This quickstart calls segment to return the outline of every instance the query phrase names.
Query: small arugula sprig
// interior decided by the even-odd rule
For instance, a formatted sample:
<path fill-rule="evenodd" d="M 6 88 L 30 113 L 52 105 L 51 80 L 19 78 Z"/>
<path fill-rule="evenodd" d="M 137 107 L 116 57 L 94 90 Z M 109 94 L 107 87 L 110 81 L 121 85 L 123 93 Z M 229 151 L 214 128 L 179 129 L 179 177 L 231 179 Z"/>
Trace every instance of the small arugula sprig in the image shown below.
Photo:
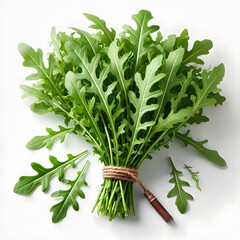
<path fill-rule="evenodd" d="M 193 167 L 189 166 L 188 167 L 185 163 L 184 168 L 187 169 L 190 174 L 191 174 L 192 178 L 196 183 L 196 188 L 200 190 L 201 192 L 200 184 L 199 186 L 199 181 L 198 177 L 199 171 L 198 172 L 194 172 L 190 169 Z"/>
<path fill-rule="evenodd" d="M 135 26 L 124 25 L 122 33 L 118 36 L 113 28 L 108 28 L 105 21 L 91 14 L 84 14 L 92 23 L 91 28 L 96 29 L 96 33 L 92 34 L 74 27 L 69 35 L 63 32 L 58 32 L 53 27 L 51 33 L 51 44 L 53 51 L 48 54 L 48 64 L 44 63 L 42 49 L 35 50 L 25 43 L 19 44 L 19 51 L 24 59 L 23 66 L 34 68 L 35 72 L 25 79 L 34 82 L 31 86 L 23 85 L 19 86 L 25 93 L 23 97 L 34 97 L 35 101 L 29 106 L 32 111 L 41 115 L 51 112 L 62 116 L 66 126 L 59 126 L 59 132 L 47 128 L 48 135 L 37 136 L 28 142 L 27 146 L 31 151 L 45 147 L 50 149 L 57 140 L 63 141 L 68 134 L 76 134 L 90 143 L 93 147 L 93 152 L 99 155 L 99 160 L 106 166 L 122 166 L 139 169 L 144 160 L 151 157 L 152 152 L 163 147 L 169 147 L 169 142 L 176 138 L 183 142 L 185 146 L 190 145 L 209 161 L 219 166 L 225 166 L 226 162 L 218 153 L 205 147 L 206 141 L 198 142 L 189 136 L 188 126 L 210 121 L 203 111 L 205 107 L 222 105 L 226 98 L 220 95 L 221 90 L 219 86 L 224 76 L 225 68 L 223 64 L 204 70 L 204 61 L 200 58 L 204 55 L 208 55 L 213 45 L 211 40 L 198 40 L 193 43 L 193 47 L 189 48 L 189 32 L 185 28 L 179 36 L 173 34 L 164 38 L 159 30 L 159 26 L 149 24 L 152 17 L 150 11 L 142 10 L 132 16 Z M 111 221 L 118 215 L 124 218 L 129 215 L 132 207 L 135 215 L 132 183 L 113 179 L 105 179 L 95 205 L 98 214 L 107 215 Z M 173 176 L 172 180 L 176 185 L 168 196 L 177 196 L 176 204 L 182 213 L 186 211 L 188 199 L 192 199 L 191 195 L 185 192 L 182 187 L 188 184 L 179 178 L 180 173 L 170 159 Z M 51 177 L 57 165 L 53 164 L 53 170 L 43 170 L 33 165 L 39 174 L 32 177 L 21 177 L 16 186 L 16 192 L 23 194 L 31 193 L 36 187 L 43 183 L 38 178 L 45 179 L 41 174 Z M 62 218 L 65 214 L 65 209 L 55 220 Z M 183 128 L 188 132 L 181 134 Z M 36 182 L 31 186 L 31 181 Z"/>

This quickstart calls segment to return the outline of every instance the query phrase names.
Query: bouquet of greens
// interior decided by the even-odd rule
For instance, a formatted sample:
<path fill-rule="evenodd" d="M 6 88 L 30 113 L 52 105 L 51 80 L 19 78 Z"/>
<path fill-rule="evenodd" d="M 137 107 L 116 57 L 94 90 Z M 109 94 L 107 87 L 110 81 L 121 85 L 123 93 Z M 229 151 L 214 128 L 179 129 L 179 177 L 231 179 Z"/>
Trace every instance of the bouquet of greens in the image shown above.
<path fill-rule="evenodd" d="M 59 126 L 59 130 L 46 129 L 47 135 L 35 137 L 26 144 L 29 149 L 34 150 L 46 147 L 50 150 L 56 140 L 63 142 L 67 134 L 76 134 L 92 144 L 94 153 L 99 154 L 99 160 L 106 166 L 119 166 L 138 169 L 146 158 L 150 158 L 153 151 L 162 147 L 168 147 L 169 142 L 176 138 L 183 142 L 185 146 L 190 145 L 196 149 L 200 154 L 213 163 L 220 166 L 225 166 L 225 162 L 216 151 L 207 149 L 204 145 L 207 141 L 197 142 L 189 136 L 189 130 L 184 133 L 180 133 L 189 125 L 202 123 L 209 120 L 203 113 L 203 108 L 207 106 L 222 104 L 225 99 L 220 93 L 218 86 L 224 77 L 224 65 L 222 64 L 207 70 L 200 67 L 204 63 L 200 56 L 209 54 L 212 44 L 211 40 L 195 41 L 191 50 L 188 49 L 189 34 L 185 28 L 180 36 L 170 35 L 164 41 L 158 26 L 148 24 L 152 17 L 150 11 L 142 10 L 132 17 L 137 26 L 124 25 L 122 32 L 117 39 L 114 29 L 108 29 L 105 22 L 94 15 L 84 14 L 93 24 L 89 27 L 100 31 L 94 34 L 72 27 L 73 32 L 69 35 L 63 32 L 56 33 L 55 27 L 51 33 L 51 43 L 53 50 L 48 56 L 48 65 L 44 65 L 42 49 L 35 49 L 23 43 L 19 44 L 19 50 L 24 59 L 23 66 L 35 68 L 36 72 L 27 77 L 26 80 L 35 80 L 33 86 L 21 85 L 25 93 L 24 97 L 31 96 L 37 99 L 30 107 L 32 111 L 41 115 L 51 112 L 62 115 L 65 120 L 65 126 Z M 66 216 L 68 207 L 72 205 L 76 211 L 79 207 L 75 197 L 85 197 L 79 186 L 86 185 L 85 173 L 90 161 L 87 161 L 82 170 L 78 172 L 77 178 L 73 181 L 64 178 L 64 172 L 69 165 L 76 166 L 75 162 L 87 152 L 74 156 L 68 153 L 68 159 L 63 162 L 59 162 L 56 157 L 49 156 L 53 168 L 45 168 L 39 164 L 33 162 L 32 167 L 38 175 L 21 177 L 13 190 L 18 194 L 29 195 L 40 185 L 45 193 L 49 188 L 50 181 L 56 173 L 61 181 L 70 185 L 70 189 L 53 193 L 53 197 L 62 197 L 62 201 L 52 207 L 53 217 L 53 222 L 57 222 Z M 107 215 L 111 221 L 118 215 L 123 218 L 129 215 L 131 208 L 135 214 L 133 195 L 133 183 L 115 179 L 104 179 L 94 208 L 98 214 Z M 168 197 L 176 196 L 176 204 L 180 212 L 184 213 L 187 208 L 187 200 L 194 198 L 182 188 L 190 184 L 178 178 L 180 173 L 175 167 L 170 158 L 173 178 L 169 181 L 176 186 L 169 192 Z M 199 186 L 197 173 L 192 171 L 190 166 L 185 166 Z"/>

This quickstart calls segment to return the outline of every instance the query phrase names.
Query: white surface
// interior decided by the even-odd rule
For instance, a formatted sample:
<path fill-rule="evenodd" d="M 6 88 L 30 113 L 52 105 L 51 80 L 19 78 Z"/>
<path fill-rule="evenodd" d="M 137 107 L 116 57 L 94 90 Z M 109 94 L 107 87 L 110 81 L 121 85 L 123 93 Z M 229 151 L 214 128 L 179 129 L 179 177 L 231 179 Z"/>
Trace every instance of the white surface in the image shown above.
<path fill-rule="evenodd" d="M 1 114 L 0 157 L 1 161 L 0 174 L 0 239 L 4 240 L 93 239 L 127 239 L 146 239 L 211 240 L 240 239 L 239 220 L 240 209 L 239 176 L 240 160 L 239 122 L 240 62 L 240 33 L 239 28 L 240 16 L 239 12 L 240 6 L 239 1 L 228 0 L 224 1 L 170 1 L 129 1 L 91 1 L 67 0 L 69 1 L 0 0 L 0 76 L 1 80 L 0 95 Z M 24 83 L 24 78 L 33 70 L 22 67 L 22 59 L 16 48 L 19 42 L 25 42 L 35 48 L 40 47 L 47 53 L 51 27 L 55 25 L 58 31 L 66 31 L 68 27 L 74 26 L 85 30 L 90 23 L 80 14 L 85 12 L 94 14 L 106 20 L 108 26 L 115 28 L 119 32 L 123 24 L 132 24 L 131 15 L 136 13 L 141 9 L 147 9 L 151 11 L 154 17 L 152 23 L 159 24 L 164 37 L 172 33 L 180 34 L 181 30 L 188 28 L 192 44 L 194 40 L 208 38 L 214 41 L 214 47 L 210 55 L 205 58 L 207 63 L 213 66 L 223 62 L 226 67 L 226 75 L 222 84 L 223 94 L 228 99 L 222 107 L 209 108 L 204 112 L 212 119 L 208 123 L 193 126 L 192 135 L 198 140 L 209 139 L 208 147 L 219 150 L 220 155 L 226 159 L 228 165 L 226 169 L 218 168 L 200 157 L 195 150 L 190 147 L 185 149 L 180 142 L 174 142 L 169 150 L 153 153 L 153 160 L 144 162 L 140 170 L 140 175 L 143 181 L 159 198 L 175 219 L 174 223 L 167 225 L 162 220 L 145 200 L 139 185 L 134 187 L 137 217 L 130 216 L 124 221 L 117 219 L 110 223 L 106 217 L 90 213 L 98 192 L 101 182 L 101 165 L 97 160 L 97 156 L 90 155 L 86 158 L 92 160 L 87 176 L 89 187 L 85 188 L 86 200 L 79 199 L 80 209 L 78 213 L 70 208 L 66 218 L 58 224 L 52 224 L 51 219 L 50 207 L 57 202 L 50 197 L 51 192 L 62 187 L 55 178 L 48 194 L 43 194 L 39 188 L 31 197 L 20 196 L 13 193 L 13 188 L 19 176 L 33 173 L 30 167 L 30 161 L 39 162 L 45 166 L 50 166 L 48 159 L 49 153 L 56 156 L 63 161 L 67 153 L 77 154 L 86 148 L 92 150 L 90 146 L 76 136 L 69 136 L 63 144 L 57 143 L 50 152 L 46 149 L 35 151 L 30 151 L 25 148 L 26 142 L 35 135 L 45 134 L 45 127 L 51 127 L 56 129 L 62 118 L 54 115 L 37 116 L 28 109 L 31 100 L 21 100 L 22 92 L 18 85 Z M 182 170 L 185 174 L 184 178 L 190 182 L 193 187 L 186 189 L 194 196 L 195 200 L 189 202 L 189 210 L 186 214 L 181 215 L 174 204 L 175 198 L 169 199 L 165 196 L 174 185 L 168 184 L 170 167 L 166 157 L 170 155 L 173 159 L 177 168 Z M 194 184 L 190 177 L 182 167 L 184 163 L 192 165 L 194 169 L 200 171 L 200 184 L 202 188 L 202 192 L 195 189 Z M 73 171 L 66 176 L 73 178 L 75 172 Z"/>

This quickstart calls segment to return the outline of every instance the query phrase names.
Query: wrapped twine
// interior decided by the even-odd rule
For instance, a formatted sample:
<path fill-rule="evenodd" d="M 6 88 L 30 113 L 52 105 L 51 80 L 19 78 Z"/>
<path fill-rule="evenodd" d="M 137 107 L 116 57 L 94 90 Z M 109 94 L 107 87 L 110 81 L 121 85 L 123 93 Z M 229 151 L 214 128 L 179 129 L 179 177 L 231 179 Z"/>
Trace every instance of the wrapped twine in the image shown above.
<path fill-rule="evenodd" d="M 144 191 L 144 195 L 147 199 L 149 202 L 162 217 L 167 223 L 173 220 L 172 216 L 168 213 L 168 212 L 161 204 L 157 199 L 146 187 L 138 177 L 138 170 L 136 169 L 118 166 L 104 166 L 102 170 L 104 180 L 105 179 L 115 179 L 124 181 L 133 182 L 133 183 L 138 182 L 143 189 Z"/>

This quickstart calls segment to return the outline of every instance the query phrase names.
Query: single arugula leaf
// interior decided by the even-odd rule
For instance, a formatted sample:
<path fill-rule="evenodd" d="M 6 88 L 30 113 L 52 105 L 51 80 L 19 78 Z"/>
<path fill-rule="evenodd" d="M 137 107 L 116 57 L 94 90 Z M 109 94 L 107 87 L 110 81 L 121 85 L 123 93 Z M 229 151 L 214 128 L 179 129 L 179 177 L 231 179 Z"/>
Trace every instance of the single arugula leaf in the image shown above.
<path fill-rule="evenodd" d="M 114 40 L 110 45 L 108 51 L 108 57 L 109 57 L 111 62 L 110 64 L 111 68 L 110 69 L 112 74 L 115 75 L 123 92 L 125 100 L 127 103 L 128 106 L 128 94 L 127 96 L 129 86 L 131 82 L 130 80 L 125 79 L 125 69 L 124 65 L 130 56 L 131 54 L 130 52 L 126 53 L 120 58 L 119 59 L 119 54 L 120 48 L 117 44 L 117 40 Z"/>
<path fill-rule="evenodd" d="M 34 97 L 41 101 L 50 101 L 50 97 L 46 94 L 40 89 L 39 90 L 36 86 L 34 87 L 30 87 L 26 85 L 20 85 L 20 87 L 24 92 L 24 96 L 23 94 L 22 98 L 30 97 Z"/>
<path fill-rule="evenodd" d="M 26 146 L 28 149 L 35 150 L 40 149 L 44 147 L 51 149 L 56 140 L 60 139 L 61 144 L 65 139 L 65 136 L 69 133 L 71 133 L 75 130 L 72 128 L 65 128 L 60 125 L 59 126 L 59 131 L 55 131 L 49 128 L 46 128 L 46 131 L 50 134 L 42 136 L 37 136 L 33 138 L 28 142 Z"/>
<path fill-rule="evenodd" d="M 84 13 L 84 16 L 89 20 L 95 24 L 90 25 L 89 27 L 94 29 L 101 30 L 102 32 L 102 34 L 98 34 L 97 37 L 99 41 L 108 45 L 114 40 L 116 33 L 114 29 L 112 28 L 111 27 L 111 31 L 107 28 L 106 23 L 105 21 L 99 18 L 98 17 L 91 14 Z"/>
<path fill-rule="evenodd" d="M 79 34 L 81 38 L 80 38 L 82 46 L 85 46 L 87 50 L 87 52 L 90 58 L 92 58 L 99 52 L 97 40 L 96 39 L 92 37 L 92 35 L 87 32 L 76 28 L 72 28 L 75 32 Z"/>
<path fill-rule="evenodd" d="M 192 94 L 191 99 L 194 105 L 193 111 L 195 112 L 197 110 L 202 108 L 206 106 L 213 105 L 217 103 L 217 100 L 210 95 L 213 93 L 218 93 L 222 90 L 217 87 L 223 79 L 225 70 L 223 64 L 221 64 L 216 67 L 215 66 L 211 72 L 207 72 L 207 70 L 203 70 L 201 75 L 203 84 L 202 88 L 200 88 L 198 84 L 196 82 L 192 82 L 192 86 L 195 88 L 197 97 L 193 95 Z"/>
<path fill-rule="evenodd" d="M 152 135 L 151 136 L 155 134 L 156 133 L 169 129 L 173 128 L 176 124 L 184 122 L 189 115 L 191 111 L 191 108 L 187 108 L 185 109 L 181 109 L 178 111 L 177 112 L 171 111 L 166 118 L 163 118 L 163 116 L 160 117 L 157 124 L 154 127 L 152 131 Z"/>
<path fill-rule="evenodd" d="M 42 101 L 41 102 L 37 102 L 30 105 L 30 107 L 31 111 L 40 115 L 41 115 L 51 112 L 52 110 L 51 106 L 47 103 Z"/>
<path fill-rule="evenodd" d="M 55 62 L 55 60 L 53 54 L 50 54 L 48 60 L 48 68 L 45 67 L 43 60 L 43 54 L 41 49 L 39 49 L 35 52 L 33 48 L 24 43 L 20 43 L 18 47 L 18 49 L 24 59 L 23 66 L 35 68 L 37 71 L 37 73 L 32 74 L 27 77 L 26 76 L 26 80 L 36 80 L 43 79 L 45 83 L 47 88 L 52 90 L 54 92 L 64 101 L 63 98 L 61 91 L 59 88 L 53 75 L 53 69 Z"/>
<path fill-rule="evenodd" d="M 164 41 L 163 42 L 163 47 L 165 51 L 169 52 L 173 50 L 176 40 L 176 35 L 174 34 L 170 35 L 169 35 L 167 39 Z"/>
<path fill-rule="evenodd" d="M 75 156 L 68 154 L 68 158 L 67 160 L 63 162 L 59 162 L 56 157 L 50 155 L 49 158 L 50 162 L 54 165 L 50 168 L 45 168 L 41 165 L 37 163 L 32 163 L 31 165 L 32 167 L 38 174 L 34 176 L 24 176 L 20 177 L 14 188 L 14 192 L 18 194 L 26 195 L 30 195 L 37 187 L 41 185 L 42 187 L 42 191 L 46 193 L 49 189 L 51 180 L 55 174 L 58 174 L 58 178 L 61 182 L 64 176 L 64 171 L 66 167 L 70 165 L 74 168 L 76 166 L 75 161 L 87 154 L 88 152 L 87 150 Z"/>
<path fill-rule="evenodd" d="M 188 135 L 190 131 L 189 129 L 185 134 L 182 134 L 178 132 L 176 132 L 176 138 L 181 140 L 184 143 L 185 147 L 189 144 L 190 145 L 195 148 L 198 152 L 208 160 L 213 163 L 219 166 L 226 166 L 226 163 L 224 159 L 219 155 L 217 151 L 208 149 L 209 148 L 204 147 L 204 143 L 205 144 L 209 141 L 207 140 L 206 140 L 198 142 L 193 139 L 190 137 Z"/>
<path fill-rule="evenodd" d="M 131 111 L 130 116 L 134 124 L 129 126 L 132 133 L 130 144 L 127 161 L 130 157 L 133 152 L 134 146 L 143 142 L 145 139 L 138 139 L 138 134 L 140 130 L 145 130 L 149 127 L 154 125 L 156 121 L 150 121 L 142 122 L 142 118 L 144 114 L 149 112 L 154 111 L 160 106 L 157 104 L 147 104 L 150 99 L 159 97 L 163 92 L 160 90 L 149 92 L 153 85 L 159 82 L 164 78 L 165 74 L 161 73 L 156 75 L 157 70 L 159 69 L 162 64 L 162 56 L 158 56 L 152 60 L 150 64 L 147 66 L 146 71 L 145 77 L 143 80 L 140 73 L 135 73 L 135 81 L 137 86 L 139 90 L 139 98 L 133 91 L 129 91 L 129 99 L 130 103 L 134 106 L 135 112 Z"/>
<path fill-rule="evenodd" d="M 57 38 L 56 29 L 54 26 L 51 31 L 51 41 L 50 45 L 54 46 L 53 47 L 54 52 L 55 52 L 58 59 L 62 61 L 63 59 L 63 57 L 60 49 L 61 47 L 61 41 Z"/>
<path fill-rule="evenodd" d="M 201 192 L 201 188 L 200 188 L 198 176 L 199 172 L 194 172 L 190 169 L 193 167 L 189 166 L 188 167 L 185 163 L 184 168 L 187 169 L 190 174 L 191 174 L 192 178 L 196 183 L 196 188 L 200 190 Z"/>
<path fill-rule="evenodd" d="M 182 172 L 177 170 L 174 165 L 170 157 L 169 160 L 172 168 L 172 172 L 171 173 L 173 177 L 171 178 L 169 182 L 175 184 L 174 188 L 168 193 L 167 197 L 169 198 L 174 197 L 176 196 L 176 200 L 175 203 L 178 208 L 179 212 L 183 214 L 186 212 L 188 204 L 187 200 L 193 200 L 193 196 L 185 191 L 184 191 L 183 187 L 185 186 L 189 186 L 191 185 L 187 182 L 180 179 L 179 176 Z"/>
<path fill-rule="evenodd" d="M 193 63 L 193 62 L 199 64 L 204 64 L 204 63 L 200 58 L 199 60 L 199 56 L 205 55 L 209 54 L 209 50 L 213 47 L 213 44 L 211 40 L 208 40 L 206 39 L 202 41 L 195 41 L 193 46 L 191 50 L 186 52 L 184 56 L 183 64 L 184 62 L 184 64 Z"/>
<path fill-rule="evenodd" d="M 202 115 L 203 111 L 201 108 L 198 113 L 195 114 L 195 115 L 188 119 L 187 123 L 192 124 L 190 125 L 195 124 L 200 124 L 200 123 L 209 121 L 209 118 L 206 116 Z"/>
<path fill-rule="evenodd" d="M 188 42 L 189 38 L 190 38 L 188 34 L 188 30 L 186 29 L 184 29 L 180 35 L 180 36 L 176 38 L 175 44 L 175 48 L 182 47 L 185 49 L 186 52 L 188 48 Z"/>
<path fill-rule="evenodd" d="M 184 53 L 184 49 L 183 48 L 179 48 L 179 49 L 172 51 L 169 55 L 164 66 L 163 71 L 166 75 L 164 79 L 160 82 L 160 89 L 164 90 L 163 91 L 163 94 L 160 96 L 159 101 L 159 106 L 156 117 L 158 117 L 162 111 L 167 101 L 169 101 L 169 97 L 171 97 L 171 93 L 170 90 L 175 86 L 181 83 L 181 81 L 178 81 L 177 77 L 177 73 L 183 58 Z"/>
<path fill-rule="evenodd" d="M 125 25 L 123 26 L 124 32 L 129 34 L 131 36 L 128 38 L 124 38 L 123 40 L 125 43 L 128 49 L 132 51 L 134 55 L 135 61 L 134 68 L 134 72 L 136 72 L 141 62 L 142 57 L 153 50 L 150 46 L 144 46 L 145 41 L 150 35 L 151 34 L 159 30 L 159 26 L 156 25 L 148 26 L 148 22 L 153 18 L 150 12 L 145 10 L 141 10 L 138 14 L 133 15 L 132 18 L 135 22 L 137 26 L 137 29 L 135 30 L 130 26 L 129 25 Z"/>
<path fill-rule="evenodd" d="M 179 110 L 177 109 L 180 108 L 181 108 L 181 104 L 180 104 L 181 102 L 184 98 L 188 97 L 188 94 L 186 94 L 187 90 L 191 83 L 193 76 L 193 72 L 191 69 L 188 73 L 187 77 L 184 77 L 184 81 L 181 86 L 181 89 L 177 94 L 176 98 L 173 98 L 170 100 L 171 104 L 171 109 L 175 111 Z"/>
<path fill-rule="evenodd" d="M 53 212 L 52 218 L 52 222 L 54 223 L 58 222 L 63 219 L 66 215 L 69 207 L 72 205 L 73 209 L 76 211 L 80 210 L 79 209 L 79 205 L 76 199 L 77 197 L 78 196 L 82 198 L 86 198 L 83 192 L 80 188 L 82 186 L 87 186 L 87 182 L 85 180 L 85 174 L 88 167 L 90 163 L 89 159 L 85 164 L 82 170 L 77 173 L 78 174 L 77 178 L 73 181 L 65 179 L 62 180 L 62 182 L 71 186 L 68 190 L 60 190 L 55 192 L 50 196 L 55 197 L 62 197 L 63 199 L 57 204 L 51 207 L 50 211 Z"/>

